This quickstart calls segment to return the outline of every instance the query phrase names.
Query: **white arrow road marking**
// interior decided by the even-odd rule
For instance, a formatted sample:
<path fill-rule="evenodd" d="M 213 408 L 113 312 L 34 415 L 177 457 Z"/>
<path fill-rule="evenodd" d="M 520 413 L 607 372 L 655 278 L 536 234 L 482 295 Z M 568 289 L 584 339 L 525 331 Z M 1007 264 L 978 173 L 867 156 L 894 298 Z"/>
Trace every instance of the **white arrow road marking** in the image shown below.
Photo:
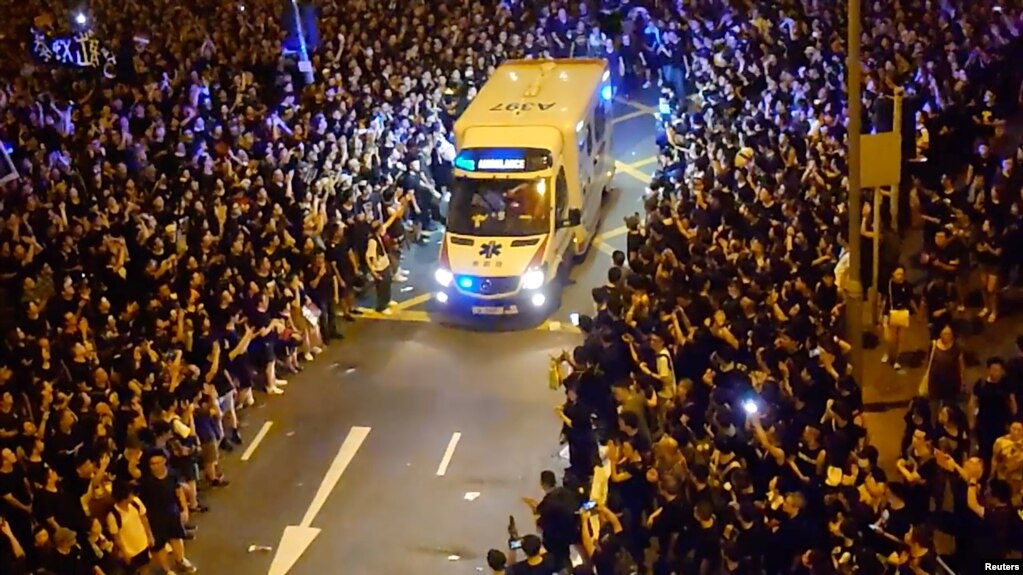
<path fill-rule="evenodd" d="M 322 481 L 300 524 L 286 527 L 267 575 L 286 575 L 321 531 L 311 526 L 313 522 L 348 466 L 371 431 L 371 427 L 352 427 Z"/>
<path fill-rule="evenodd" d="M 455 432 L 452 436 L 436 472 L 436 476 L 444 476 L 446 473 L 454 454 L 454 453 L 462 434 L 459 432 Z"/>

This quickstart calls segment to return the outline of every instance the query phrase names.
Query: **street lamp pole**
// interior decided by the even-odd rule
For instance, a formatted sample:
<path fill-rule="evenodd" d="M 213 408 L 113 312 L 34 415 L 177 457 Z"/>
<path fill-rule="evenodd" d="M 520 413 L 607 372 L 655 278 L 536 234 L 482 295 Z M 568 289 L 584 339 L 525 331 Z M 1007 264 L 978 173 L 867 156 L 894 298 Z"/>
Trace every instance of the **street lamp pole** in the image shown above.
<path fill-rule="evenodd" d="M 311 84 L 314 80 L 314 75 L 312 65 L 309 57 L 306 40 L 301 11 L 296 0 L 290 0 L 295 19 L 296 27 L 296 31 L 299 38 L 299 58 L 298 65 L 299 71 L 303 73 L 304 80 L 307 84 Z"/>
<path fill-rule="evenodd" d="M 847 340 L 851 347 L 851 360 L 854 378 L 858 385 L 863 386 L 863 287 L 861 279 L 861 238 L 860 231 L 862 212 L 860 151 L 861 121 L 862 117 L 861 88 L 860 36 L 861 32 L 860 0 L 848 0 L 848 45 L 846 65 L 847 71 L 848 157 L 848 224 L 849 276 L 846 282 L 846 314 Z"/>

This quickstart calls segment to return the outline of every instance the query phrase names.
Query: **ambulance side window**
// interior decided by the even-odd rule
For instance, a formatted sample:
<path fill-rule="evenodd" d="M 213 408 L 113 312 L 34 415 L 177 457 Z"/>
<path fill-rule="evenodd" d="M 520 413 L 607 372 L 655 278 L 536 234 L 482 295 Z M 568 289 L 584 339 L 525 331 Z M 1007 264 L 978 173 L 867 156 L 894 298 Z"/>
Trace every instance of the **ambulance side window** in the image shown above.
<path fill-rule="evenodd" d="M 561 169 L 557 177 L 555 193 L 555 207 L 556 221 L 561 221 L 567 217 L 569 204 L 568 199 L 568 187 L 564 169 Z"/>
<path fill-rule="evenodd" d="M 606 128 L 606 112 L 604 103 L 602 102 L 597 105 L 595 112 L 593 124 L 594 126 L 594 141 L 598 144 L 603 141 Z"/>

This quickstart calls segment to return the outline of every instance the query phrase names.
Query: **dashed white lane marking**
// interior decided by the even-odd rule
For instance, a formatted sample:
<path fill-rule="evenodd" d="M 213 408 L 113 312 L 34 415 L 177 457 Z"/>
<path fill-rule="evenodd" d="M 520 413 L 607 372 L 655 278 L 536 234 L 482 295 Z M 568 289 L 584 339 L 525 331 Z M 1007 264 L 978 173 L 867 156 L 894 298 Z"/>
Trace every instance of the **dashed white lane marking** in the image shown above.
<path fill-rule="evenodd" d="M 273 421 L 265 421 L 262 426 L 247 448 L 241 456 L 241 461 L 245 462 L 250 460 L 257 449 L 270 430 L 273 425 Z"/>
<path fill-rule="evenodd" d="M 445 475 L 453 457 L 454 453 L 462 434 L 459 432 L 454 432 L 449 442 L 442 458 L 436 472 L 436 476 L 443 476 Z"/>

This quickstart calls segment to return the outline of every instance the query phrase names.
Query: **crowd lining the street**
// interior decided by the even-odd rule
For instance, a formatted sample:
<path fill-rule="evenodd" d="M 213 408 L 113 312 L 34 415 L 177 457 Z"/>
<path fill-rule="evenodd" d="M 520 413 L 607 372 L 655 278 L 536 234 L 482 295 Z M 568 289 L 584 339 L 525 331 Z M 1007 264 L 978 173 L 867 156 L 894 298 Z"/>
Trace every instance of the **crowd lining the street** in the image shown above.
<path fill-rule="evenodd" d="M 652 53 L 666 56 L 643 68 L 626 61 L 622 88 L 657 81 L 671 110 L 662 114 L 661 167 L 651 184 L 644 212 L 627 218 L 627 248 L 616 253 L 605 284 L 593 289 L 594 313 L 579 320 L 586 341 L 563 356 L 565 402 L 556 408 L 570 464 L 561 483 L 548 471 L 541 477 L 544 499 L 530 503 L 541 533 L 516 540 L 526 558 L 491 551 L 490 566 L 496 573 L 696 574 L 973 573 L 984 560 L 1019 556 L 1023 491 L 1023 424 L 1017 407 L 1023 387 L 1023 357 L 986 357 L 983 377 L 965 382 L 967 352 L 959 335 L 999 320 L 1002 286 L 1020 282 L 1020 217 L 1023 152 L 1006 128 L 1020 101 L 1021 76 L 1010 63 L 1021 54 L 1021 5 L 986 2 L 903 2 L 863 4 L 864 131 L 889 130 L 894 96 L 902 97 L 916 126 L 904 170 L 902 235 L 924 233 L 923 251 L 903 254 L 887 202 L 876 230 L 869 193 L 862 214 L 847 214 L 844 66 L 845 7 L 809 1 L 757 3 L 725 10 L 718 2 L 689 2 L 673 17 Z M 922 355 L 923 372 L 894 468 L 883 469 L 865 424 L 861 384 L 851 377 L 842 288 L 850 280 L 846 231 L 850 216 L 861 221 L 863 286 L 872 285 L 872 241 L 881 234 L 879 289 L 886 365 L 875 378 L 899 377 L 914 354 L 901 345 L 912 325 L 926 324 L 932 341 Z M 607 496 L 591 485 L 608 478 Z M 570 566 L 573 545 L 582 557 Z"/>
<path fill-rule="evenodd" d="M 453 160 L 451 124 L 498 62 L 517 57 L 607 57 L 621 98 L 659 83 L 677 106 L 665 123 L 663 164 L 643 216 L 629 219 L 628 245 L 594 295 L 597 313 L 581 322 L 587 341 L 569 355 L 564 435 L 571 451 L 570 488 L 586 484 L 605 444 L 611 483 L 608 500 L 581 514 L 550 474 L 542 478 L 549 497 L 537 505 L 547 559 L 539 557 L 539 538 L 522 537 L 524 560 L 506 569 L 511 574 L 554 572 L 578 542 L 588 559 L 578 572 L 628 573 L 650 560 L 658 573 L 882 572 L 885 561 L 908 573 L 934 573 L 934 529 L 955 535 L 957 561 L 1010 551 L 1009 511 L 1019 502 L 1023 430 L 1015 418 L 1019 360 L 991 363 L 988 380 L 973 387 L 980 415 L 966 407 L 954 331 L 965 310 L 971 255 L 983 270 L 985 319 L 997 318 L 998 281 L 1019 270 L 1015 253 L 999 251 L 1018 237 L 1019 177 L 1001 122 L 1017 104 L 1019 79 L 1003 65 L 1018 49 L 1020 3 L 911 1 L 865 5 L 866 109 L 899 86 L 924 101 L 918 147 L 930 166 L 954 166 L 969 158 L 965 172 L 924 169 L 915 187 L 923 202 L 928 284 L 919 299 L 892 269 L 886 312 L 923 309 L 936 332 L 925 397 L 911 408 L 899 477 L 886 477 L 862 427 L 859 387 L 847 376 L 840 308 L 843 182 L 842 11 L 812 0 L 757 3 L 618 1 L 565 5 L 534 2 L 359 2 L 320 4 L 312 86 L 281 56 L 282 2 L 92 1 L 87 24 L 119 55 L 115 78 L 29 59 L 32 27 L 57 35 L 76 26 L 64 3 L 36 0 L 5 5 L 4 53 L 24 55 L 0 60 L 0 136 L 21 176 L 5 186 L 0 203 L 0 284 L 6 309 L 0 361 L 0 573 L 192 572 L 185 548 L 204 490 L 226 486 L 219 453 L 241 444 L 238 413 L 254 402 L 253 388 L 274 395 L 358 313 L 356 294 L 375 286 L 377 312 L 388 313 L 391 281 L 403 281 L 400 253 L 433 231 Z M 597 532 L 577 528 L 594 513 L 602 526 Z M 947 484 L 955 495 L 951 509 L 943 501 Z M 899 359 L 894 329 L 890 359 Z"/>

